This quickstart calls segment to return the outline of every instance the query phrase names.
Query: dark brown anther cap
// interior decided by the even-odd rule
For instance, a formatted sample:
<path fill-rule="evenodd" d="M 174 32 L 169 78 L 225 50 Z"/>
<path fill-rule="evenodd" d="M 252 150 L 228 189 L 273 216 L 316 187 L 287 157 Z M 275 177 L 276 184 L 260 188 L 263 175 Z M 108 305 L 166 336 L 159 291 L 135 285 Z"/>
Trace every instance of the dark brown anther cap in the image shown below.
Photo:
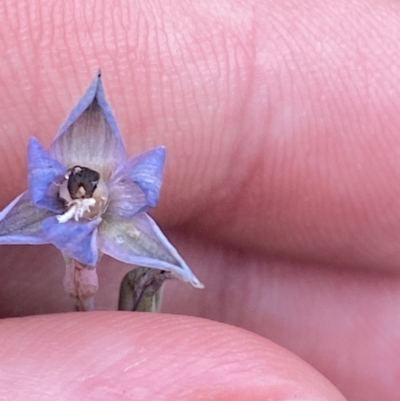
<path fill-rule="evenodd" d="M 68 180 L 67 187 L 70 195 L 72 199 L 91 198 L 95 190 L 100 179 L 100 174 L 97 172 L 88 168 L 79 166 L 75 166 L 68 171 Z"/>

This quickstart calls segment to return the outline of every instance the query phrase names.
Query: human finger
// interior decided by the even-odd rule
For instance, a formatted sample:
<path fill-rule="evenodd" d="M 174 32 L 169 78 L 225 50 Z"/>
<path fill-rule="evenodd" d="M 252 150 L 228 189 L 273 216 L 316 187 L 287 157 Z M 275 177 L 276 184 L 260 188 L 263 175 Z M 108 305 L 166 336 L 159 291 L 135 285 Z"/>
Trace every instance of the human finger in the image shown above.
<path fill-rule="evenodd" d="M 32 133 L 48 145 L 61 123 L 83 92 L 100 65 L 103 69 L 106 88 L 131 153 L 161 144 L 167 144 L 168 154 L 166 181 L 158 215 L 164 225 L 187 224 L 200 235 L 270 255 L 287 255 L 304 262 L 334 262 L 341 266 L 397 270 L 399 265 L 398 241 L 400 224 L 397 203 L 400 174 L 398 167 L 398 114 L 395 106 L 400 88 L 398 77 L 398 7 L 393 4 L 372 1 L 308 2 L 297 3 L 265 1 L 221 2 L 215 7 L 209 2 L 193 3 L 188 7 L 187 2 L 98 2 L 94 14 L 86 2 L 50 3 L 4 2 L 0 9 L 2 24 L 0 42 L 6 53 L 0 68 L 2 88 L 0 125 L 2 166 L 0 177 L 2 183 L 1 204 L 5 204 L 25 188 L 25 146 Z"/>
<path fill-rule="evenodd" d="M 5 320 L 0 322 L 1 358 L 0 396 L 12 400 L 49 399 L 68 400 L 73 399 L 142 400 L 146 399 L 169 400 L 188 400 L 210 398 L 214 400 L 312 400 L 343 401 L 344 397 L 322 376 L 301 360 L 280 347 L 252 333 L 226 325 L 194 318 L 168 315 L 94 312 L 89 314 L 74 313 Z"/>

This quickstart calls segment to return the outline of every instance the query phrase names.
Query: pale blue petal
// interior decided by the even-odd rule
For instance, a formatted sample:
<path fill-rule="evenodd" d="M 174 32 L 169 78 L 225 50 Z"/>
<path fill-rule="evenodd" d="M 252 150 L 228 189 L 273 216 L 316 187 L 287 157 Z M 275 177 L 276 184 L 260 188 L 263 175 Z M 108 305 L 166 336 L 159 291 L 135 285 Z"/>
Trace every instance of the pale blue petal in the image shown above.
<path fill-rule="evenodd" d="M 58 180 L 64 176 L 66 172 L 66 168 L 61 163 L 54 159 L 52 159 L 44 148 L 36 138 L 31 138 L 28 148 L 28 167 L 29 171 L 28 175 L 29 189 L 31 198 L 36 206 L 42 208 L 52 211 L 55 213 L 61 213 L 63 210 L 63 205 L 58 196 L 59 184 Z"/>
<path fill-rule="evenodd" d="M 96 266 L 98 259 L 97 232 L 97 228 L 101 221 L 101 218 L 83 223 L 71 220 L 65 223 L 60 223 L 55 216 L 43 220 L 42 228 L 47 236 L 48 240 L 69 257 L 78 261 L 83 264 L 91 266 Z"/>
<path fill-rule="evenodd" d="M 202 284 L 197 278 L 176 250 L 170 243 L 153 220 L 146 213 L 141 213 L 129 219 L 104 219 L 99 229 L 99 243 L 101 252 L 121 261 L 130 264 L 170 271 L 183 280 L 189 282 L 196 287 L 202 288 Z"/>
<path fill-rule="evenodd" d="M 126 151 L 114 116 L 110 107 L 105 98 L 101 77 L 100 74 L 93 82 L 61 128 L 49 150 L 49 154 L 69 168 L 77 165 L 90 168 L 98 172 L 102 175 L 103 179 L 108 180 L 118 164 L 124 161 L 127 157 Z"/>
<path fill-rule="evenodd" d="M 109 205 L 105 214 L 106 216 L 113 215 L 117 215 L 123 217 L 130 217 L 141 212 L 147 211 L 149 207 L 147 202 L 146 195 L 138 185 L 129 180 L 122 179 L 116 182 L 111 182 L 109 186 Z"/>
<path fill-rule="evenodd" d="M 40 209 L 36 207 L 30 198 L 30 197 L 27 191 L 19 196 L 4 209 L 0 214 L 0 244 L 44 244 L 49 243 L 41 228 L 42 221 L 46 218 L 52 215 L 52 213 L 44 209 Z"/>
<path fill-rule="evenodd" d="M 136 214 L 145 211 L 151 207 L 155 207 L 158 202 L 161 188 L 165 162 L 165 147 L 160 147 L 143 153 L 126 161 L 119 167 L 110 184 L 110 203 L 109 207 L 110 213 L 115 213 L 124 217 L 131 217 Z"/>

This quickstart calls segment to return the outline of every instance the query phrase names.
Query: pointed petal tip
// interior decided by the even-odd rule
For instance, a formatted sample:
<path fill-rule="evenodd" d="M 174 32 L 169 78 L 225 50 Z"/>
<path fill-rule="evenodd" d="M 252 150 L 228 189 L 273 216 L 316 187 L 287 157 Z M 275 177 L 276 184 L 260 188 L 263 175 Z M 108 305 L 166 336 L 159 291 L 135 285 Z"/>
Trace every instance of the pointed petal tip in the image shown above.
<path fill-rule="evenodd" d="M 41 143 L 37 138 L 32 136 L 32 137 L 29 138 L 28 149 L 28 155 L 33 151 L 37 149 L 41 150 L 45 150 L 43 145 Z"/>
<path fill-rule="evenodd" d="M 27 146 L 32 146 L 39 143 L 40 144 L 39 140 L 35 137 L 34 138 L 33 136 L 29 138 L 29 145 Z"/>
<path fill-rule="evenodd" d="M 163 145 L 156 148 L 155 151 L 159 156 L 163 164 L 165 164 L 166 154 L 166 147 L 167 146 Z"/>
<path fill-rule="evenodd" d="M 183 270 L 179 271 L 175 270 L 177 269 L 171 270 L 172 276 L 182 281 L 186 282 L 190 284 L 195 288 L 200 289 L 204 289 L 205 287 L 203 283 L 197 278 L 185 262 L 181 260 L 181 264 L 180 268 Z"/>
<path fill-rule="evenodd" d="M 193 287 L 200 289 L 204 289 L 205 288 L 204 284 L 200 282 L 197 278 L 197 277 L 194 276 L 190 282 L 191 283 Z"/>
<path fill-rule="evenodd" d="M 41 229 L 41 224 L 42 220 L 50 215 L 50 212 L 36 207 L 31 200 L 27 192 L 24 192 L 11 202 L 4 210 L 0 212 L 0 244 L 44 244 L 48 242 L 44 234 Z"/>
<path fill-rule="evenodd" d="M 69 115 L 58 132 L 55 139 L 49 149 L 49 154 L 67 166 L 77 165 L 83 165 L 97 171 L 105 177 L 109 178 L 118 164 L 127 159 L 127 154 L 119 128 L 111 107 L 106 98 L 102 80 L 102 73 L 99 71 L 94 78 L 91 83 Z"/>
<path fill-rule="evenodd" d="M 180 266 L 182 270 L 178 276 L 180 279 L 191 284 L 194 288 L 203 289 L 205 288 L 204 284 L 199 280 L 190 268 L 183 259 L 179 256 L 180 262 Z"/>
<path fill-rule="evenodd" d="M 104 219 L 103 223 L 100 227 L 100 250 L 101 252 L 125 263 L 146 267 L 164 270 L 171 272 L 173 277 L 191 284 L 196 288 L 204 288 L 204 286 L 162 232 L 155 222 L 146 213 L 142 213 L 130 218 L 124 219 Z"/>
<path fill-rule="evenodd" d="M 124 217 L 132 217 L 140 212 L 144 212 L 158 204 L 165 166 L 166 150 L 166 146 L 159 146 L 129 159 L 124 163 L 119 166 L 117 171 L 112 178 L 112 187 L 109 214 L 114 214 Z"/>
<path fill-rule="evenodd" d="M 96 91 L 98 94 L 99 90 L 103 91 L 102 74 L 101 68 L 99 68 L 95 77 L 92 82 L 93 87 L 94 86 L 96 86 Z"/>

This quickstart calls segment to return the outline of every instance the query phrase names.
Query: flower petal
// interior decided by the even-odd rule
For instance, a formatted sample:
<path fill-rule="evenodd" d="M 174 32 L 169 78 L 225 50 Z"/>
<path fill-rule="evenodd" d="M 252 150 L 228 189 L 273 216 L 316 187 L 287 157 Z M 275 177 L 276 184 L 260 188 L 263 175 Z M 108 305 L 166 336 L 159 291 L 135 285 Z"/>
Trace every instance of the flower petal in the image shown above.
<path fill-rule="evenodd" d="M 117 215 L 123 217 L 131 217 L 141 212 L 148 210 L 149 206 L 148 206 L 145 194 L 138 185 L 129 180 L 123 179 L 117 182 L 114 182 L 109 185 L 109 205 L 107 210 L 105 216 Z"/>
<path fill-rule="evenodd" d="M 101 222 L 101 218 L 83 223 L 81 222 L 69 221 L 61 224 L 55 216 L 53 216 L 44 220 L 42 224 L 42 230 L 46 233 L 48 240 L 69 257 L 89 266 L 95 266 L 98 260 L 97 232 L 97 228 Z"/>
<path fill-rule="evenodd" d="M 41 228 L 42 221 L 53 214 L 46 210 L 37 208 L 30 198 L 28 192 L 24 192 L 11 202 L 0 214 L 0 244 L 44 244 L 49 243 Z"/>
<path fill-rule="evenodd" d="M 77 165 L 89 168 L 99 172 L 104 180 L 108 180 L 118 163 L 125 160 L 127 157 L 126 151 L 114 116 L 110 107 L 105 98 L 101 77 L 100 73 L 88 89 L 77 105 L 72 111 L 68 118 L 61 128 L 49 150 L 50 155 L 62 163 L 69 168 L 73 167 Z"/>
<path fill-rule="evenodd" d="M 165 162 L 165 147 L 158 147 L 158 148 L 145 152 L 128 160 L 120 167 L 112 178 L 110 185 L 110 202 L 109 209 L 111 213 L 115 213 L 124 217 L 131 217 L 140 212 L 145 212 L 148 208 L 157 206 L 159 198 Z"/>
<path fill-rule="evenodd" d="M 165 270 L 173 272 L 183 280 L 189 282 L 195 287 L 202 288 L 203 286 L 176 250 L 169 242 L 156 224 L 146 213 L 141 213 L 129 219 L 104 219 L 99 229 L 99 238 L 100 250 L 114 258 L 126 263 Z"/>
<path fill-rule="evenodd" d="M 36 138 L 31 138 L 28 148 L 28 164 L 29 172 L 28 176 L 30 196 L 37 207 L 46 209 L 54 212 L 55 213 L 61 213 L 63 209 L 63 205 L 58 196 L 59 186 L 56 185 L 57 178 L 64 176 L 66 172 L 66 168 L 61 163 L 54 159 L 52 159 L 44 148 Z"/>

